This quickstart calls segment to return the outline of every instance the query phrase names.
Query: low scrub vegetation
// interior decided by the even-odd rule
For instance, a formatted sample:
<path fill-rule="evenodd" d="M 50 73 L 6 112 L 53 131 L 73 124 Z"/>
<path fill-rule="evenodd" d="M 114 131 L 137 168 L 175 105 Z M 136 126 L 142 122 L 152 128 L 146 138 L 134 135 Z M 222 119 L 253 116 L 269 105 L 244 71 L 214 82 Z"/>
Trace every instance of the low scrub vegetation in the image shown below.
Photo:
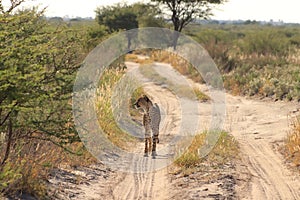
<path fill-rule="evenodd" d="M 195 25 L 188 28 L 186 33 L 202 44 L 216 63 L 224 77 L 224 84 L 226 89 L 234 94 L 265 97 L 271 98 L 275 100 L 291 100 L 300 101 L 300 90 L 299 86 L 300 80 L 300 70 L 299 66 L 300 62 L 299 55 L 300 39 L 298 35 L 300 28 L 299 26 L 282 26 L 278 27 L 265 25 L 242 25 L 238 26 L 224 25 L 219 26 L 209 25 L 204 29 L 200 29 Z"/>
<path fill-rule="evenodd" d="M 185 31 L 185 34 L 189 35 L 203 46 L 208 52 L 213 59 L 223 75 L 224 86 L 226 90 L 236 95 L 254 96 L 276 100 L 300 101 L 300 38 L 298 34 L 300 27 L 296 25 L 292 26 L 286 26 L 254 25 L 245 25 L 236 26 L 228 25 L 207 25 L 201 28 L 197 25 L 189 25 Z M 196 69 L 186 60 L 170 52 L 161 50 L 140 50 L 136 53 L 146 55 L 147 59 L 139 59 L 138 56 L 130 55 L 129 60 L 143 64 L 150 64 L 154 62 L 160 62 L 169 63 L 180 73 L 192 79 L 196 82 L 205 83 Z"/>

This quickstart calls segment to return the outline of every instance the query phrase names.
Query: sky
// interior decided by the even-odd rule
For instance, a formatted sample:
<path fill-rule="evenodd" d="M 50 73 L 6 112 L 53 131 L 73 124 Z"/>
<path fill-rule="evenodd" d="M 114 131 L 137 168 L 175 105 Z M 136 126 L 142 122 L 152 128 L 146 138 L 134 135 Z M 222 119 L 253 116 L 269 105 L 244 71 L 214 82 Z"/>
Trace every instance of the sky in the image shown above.
<path fill-rule="evenodd" d="M 214 15 L 211 19 L 226 20 L 236 20 L 240 19 L 244 20 L 248 20 L 271 21 L 269 20 L 277 21 L 281 20 L 285 22 L 289 22 L 300 23 L 300 0 L 227 0 L 227 2 L 222 5 L 218 6 L 214 9 Z M 26 6 L 38 5 L 41 7 L 47 7 L 46 15 L 50 17 L 53 16 L 58 16 L 65 17 L 63 16 L 76 17 L 95 17 L 95 10 L 98 6 L 107 5 L 111 5 L 116 3 L 125 2 L 132 3 L 142 1 L 140 0 L 70 0 L 29 0 L 26 4 Z M 3 3 L 9 2 L 9 0 L 3 0 Z"/>

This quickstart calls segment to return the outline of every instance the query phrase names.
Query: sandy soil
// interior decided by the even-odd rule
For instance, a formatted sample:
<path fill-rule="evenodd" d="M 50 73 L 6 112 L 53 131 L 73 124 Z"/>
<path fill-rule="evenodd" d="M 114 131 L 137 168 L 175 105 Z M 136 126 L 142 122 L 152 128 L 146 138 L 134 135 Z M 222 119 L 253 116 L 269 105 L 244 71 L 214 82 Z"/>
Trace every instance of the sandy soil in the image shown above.
<path fill-rule="evenodd" d="M 289 127 L 289 118 L 299 115 L 300 106 L 299 103 L 276 102 L 259 100 L 253 100 L 242 97 L 226 94 L 226 103 L 227 115 L 224 129 L 233 134 L 240 144 L 242 161 L 237 165 L 233 166 L 229 165 L 224 171 L 216 176 L 214 181 L 210 180 L 205 181 L 205 174 L 194 175 L 194 178 L 179 177 L 176 181 L 176 175 L 170 175 L 169 171 L 169 167 L 154 172 L 140 173 L 145 165 L 150 165 L 154 167 L 157 161 L 147 162 L 141 156 L 135 164 L 137 173 L 127 173 L 113 172 L 103 166 L 98 169 L 91 180 L 87 180 L 82 183 L 78 184 L 73 183 L 73 190 L 71 184 L 63 185 L 63 180 L 54 177 L 49 181 L 55 184 L 61 184 L 65 187 L 69 187 L 68 194 L 72 191 L 72 195 L 60 195 L 66 199 L 183 199 L 296 199 L 300 199 L 300 181 L 299 174 L 296 174 L 287 167 L 281 154 L 277 151 L 276 147 L 282 143 Z M 159 148 L 166 146 L 170 140 L 178 130 L 181 119 L 178 99 L 173 93 L 159 86 L 148 84 L 147 91 L 164 110 L 165 116 L 162 127 Z M 200 103 L 203 129 L 207 128 L 205 124 L 210 122 L 211 104 Z M 196 85 L 209 95 L 215 91 L 213 91 L 202 85 Z M 144 143 L 142 142 L 132 151 L 139 152 L 143 152 Z M 138 65 L 131 63 L 127 63 L 128 70 L 135 70 Z M 174 70 L 169 66 L 163 65 L 163 70 Z M 213 170 L 207 173 L 214 173 Z M 86 177 L 86 173 L 81 177 Z"/>
<path fill-rule="evenodd" d="M 300 183 L 299 174 L 294 174 L 287 167 L 282 156 L 275 147 L 283 142 L 289 127 L 289 119 L 299 113 L 299 109 L 300 105 L 296 103 L 291 103 L 249 100 L 244 98 L 227 95 L 228 119 L 228 124 L 230 124 L 231 132 L 240 143 L 243 160 L 251 175 L 251 179 L 248 190 L 244 190 L 240 191 L 240 197 L 247 199 L 300 199 Z"/>

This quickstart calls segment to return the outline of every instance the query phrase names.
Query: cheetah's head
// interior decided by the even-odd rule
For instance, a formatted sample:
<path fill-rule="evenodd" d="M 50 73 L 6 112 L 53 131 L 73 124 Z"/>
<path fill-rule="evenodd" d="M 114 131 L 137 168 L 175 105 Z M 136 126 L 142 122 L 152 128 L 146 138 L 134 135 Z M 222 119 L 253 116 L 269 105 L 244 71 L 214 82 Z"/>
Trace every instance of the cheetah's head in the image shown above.
<path fill-rule="evenodd" d="M 134 103 L 135 108 L 137 109 L 141 108 L 145 110 L 146 111 L 147 111 L 149 110 L 149 106 L 153 104 L 152 103 L 150 99 L 145 95 L 141 97 Z"/>

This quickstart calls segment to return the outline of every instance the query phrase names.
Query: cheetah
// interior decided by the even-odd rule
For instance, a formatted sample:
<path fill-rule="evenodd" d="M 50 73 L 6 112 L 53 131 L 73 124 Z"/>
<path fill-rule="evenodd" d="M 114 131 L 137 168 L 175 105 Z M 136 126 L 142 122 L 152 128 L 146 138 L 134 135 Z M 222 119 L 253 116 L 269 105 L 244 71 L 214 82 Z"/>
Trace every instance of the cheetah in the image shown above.
<path fill-rule="evenodd" d="M 143 124 L 145 131 L 145 147 L 144 156 L 147 157 L 150 152 L 152 147 L 152 156 L 154 159 L 157 154 L 156 153 L 156 144 L 159 143 L 159 137 L 158 139 L 159 133 L 159 127 L 161 119 L 160 109 L 158 105 L 155 103 L 154 105 L 152 102 L 148 97 L 146 94 L 138 99 L 134 105 L 136 109 L 142 108 L 144 112 L 143 115 Z M 151 134 L 152 131 L 152 136 Z"/>

